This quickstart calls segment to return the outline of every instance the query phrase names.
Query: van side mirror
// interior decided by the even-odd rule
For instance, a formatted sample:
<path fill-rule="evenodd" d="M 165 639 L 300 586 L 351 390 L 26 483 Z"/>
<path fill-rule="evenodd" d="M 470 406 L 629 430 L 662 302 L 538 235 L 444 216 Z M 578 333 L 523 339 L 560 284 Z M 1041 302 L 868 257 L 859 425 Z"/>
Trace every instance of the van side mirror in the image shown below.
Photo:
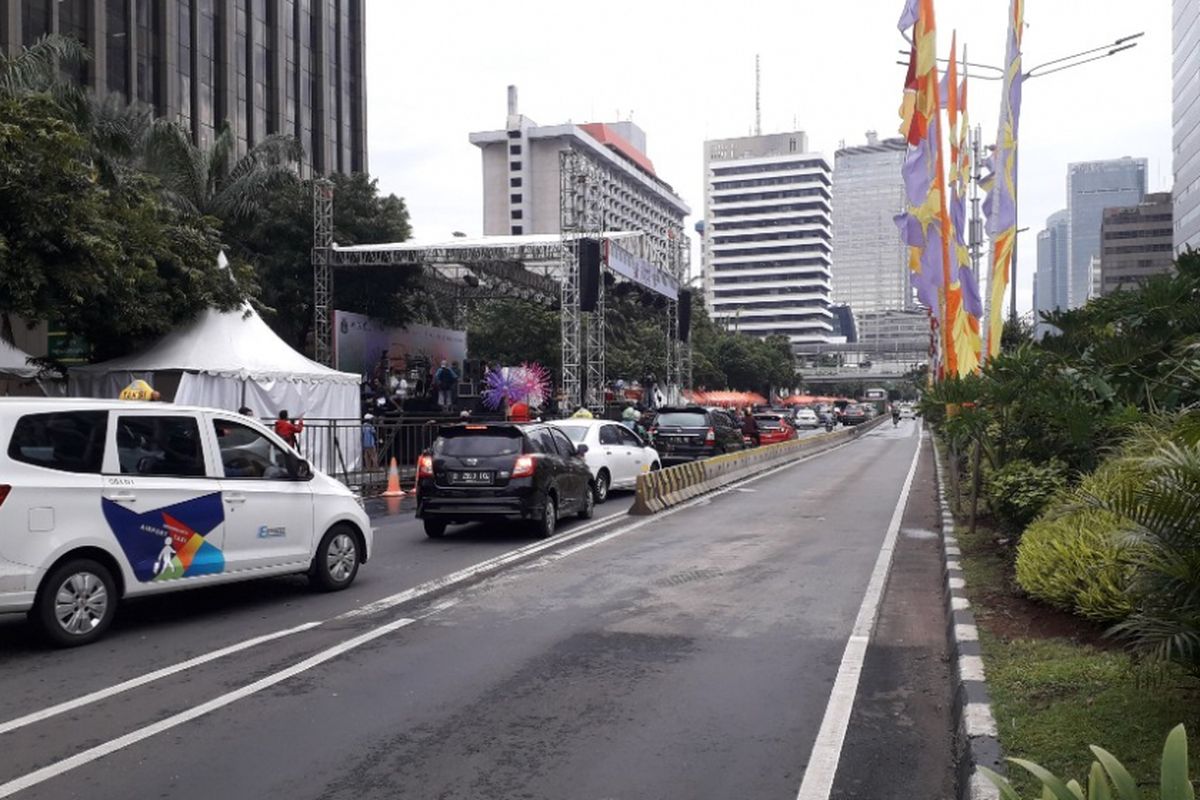
<path fill-rule="evenodd" d="M 313 472 L 310 464 L 305 460 L 293 454 L 289 453 L 288 464 L 288 473 L 293 480 L 306 481 L 313 479 Z"/>

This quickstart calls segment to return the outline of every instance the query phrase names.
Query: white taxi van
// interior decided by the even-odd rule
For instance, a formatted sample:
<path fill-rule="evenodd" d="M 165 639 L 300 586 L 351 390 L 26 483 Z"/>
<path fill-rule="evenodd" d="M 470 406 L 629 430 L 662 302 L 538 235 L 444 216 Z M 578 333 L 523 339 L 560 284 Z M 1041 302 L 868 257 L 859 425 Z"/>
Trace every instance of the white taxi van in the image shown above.
<path fill-rule="evenodd" d="M 345 485 L 315 470 L 271 431 L 251 419 L 229 412 L 159 403 L 100 400 L 0 399 L 0 613 L 24 612 L 52 643 L 62 646 L 84 645 L 104 634 L 121 599 L 287 573 L 307 573 L 315 588 L 333 592 L 350 586 L 372 549 L 372 529 L 360 502 Z"/>

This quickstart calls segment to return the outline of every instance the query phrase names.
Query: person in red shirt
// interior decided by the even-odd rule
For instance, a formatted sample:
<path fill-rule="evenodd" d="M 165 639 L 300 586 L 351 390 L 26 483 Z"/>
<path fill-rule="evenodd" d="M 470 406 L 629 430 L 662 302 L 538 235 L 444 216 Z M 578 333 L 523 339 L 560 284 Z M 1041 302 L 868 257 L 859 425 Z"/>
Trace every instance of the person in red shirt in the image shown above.
<path fill-rule="evenodd" d="M 511 405 L 509 412 L 509 421 L 520 423 L 531 421 L 530 408 L 527 402 L 519 401 Z"/>
<path fill-rule="evenodd" d="M 280 410 L 278 419 L 274 422 L 274 429 L 276 433 L 294 448 L 298 448 L 298 435 L 302 431 L 304 426 L 303 419 L 299 419 L 294 421 L 289 419 L 289 414 L 287 410 Z"/>

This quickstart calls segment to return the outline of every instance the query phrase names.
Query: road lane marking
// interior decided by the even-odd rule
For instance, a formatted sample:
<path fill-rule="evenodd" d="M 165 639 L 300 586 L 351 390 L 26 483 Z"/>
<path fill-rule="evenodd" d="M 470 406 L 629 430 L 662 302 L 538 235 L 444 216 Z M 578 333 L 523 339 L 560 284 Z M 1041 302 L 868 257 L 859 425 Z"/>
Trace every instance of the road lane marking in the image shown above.
<path fill-rule="evenodd" d="M 0 723 L 0 735 L 114 696 L 192 668 L 256 646 L 317 627 L 322 622 L 310 622 L 295 627 L 252 638 L 142 675 L 114 685 L 8 721 Z"/>
<path fill-rule="evenodd" d="M 796 800 L 828 800 L 832 790 L 869 643 L 876 624 L 899 532 L 921 453 L 921 439 L 918 438 L 917 448 L 905 480 L 842 658 L 820 728 L 812 749 Z"/>
<path fill-rule="evenodd" d="M 363 645 L 417 621 L 412 618 L 401 618 L 385 624 L 319 652 L 291 666 L 201 704 L 61 760 L 0 785 L 0 798 L 5 798 L 193 720 L 287 680 Z"/>

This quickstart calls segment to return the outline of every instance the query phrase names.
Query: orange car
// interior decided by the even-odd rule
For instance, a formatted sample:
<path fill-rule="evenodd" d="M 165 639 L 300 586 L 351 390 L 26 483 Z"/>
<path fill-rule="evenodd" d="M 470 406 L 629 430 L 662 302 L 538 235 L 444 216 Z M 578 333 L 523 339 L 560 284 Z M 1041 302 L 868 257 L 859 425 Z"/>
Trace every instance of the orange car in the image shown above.
<path fill-rule="evenodd" d="M 797 439 L 797 432 L 784 414 L 770 413 L 755 414 L 758 431 L 759 445 L 767 445 Z"/>

